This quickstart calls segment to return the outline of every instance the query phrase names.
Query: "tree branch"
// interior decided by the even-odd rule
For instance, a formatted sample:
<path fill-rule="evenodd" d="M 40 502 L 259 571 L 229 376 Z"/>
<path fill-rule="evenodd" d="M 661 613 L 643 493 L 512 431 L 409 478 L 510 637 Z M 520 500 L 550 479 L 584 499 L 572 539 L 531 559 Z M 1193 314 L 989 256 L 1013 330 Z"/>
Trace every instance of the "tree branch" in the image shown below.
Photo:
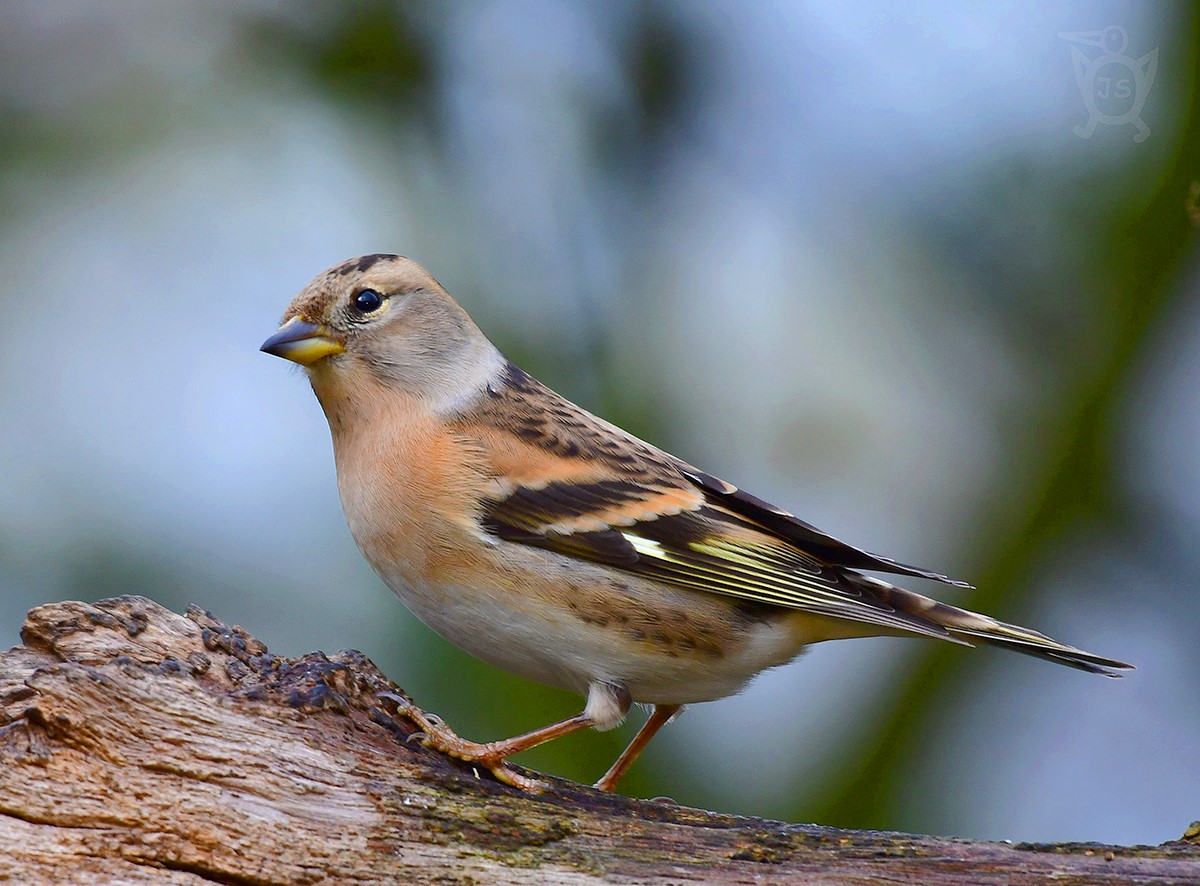
<path fill-rule="evenodd" d="M 705 881 L 715 883 L 988 883 L 1200 883 L 1200 846 L 1182 841 L 1151 848 L 1086 845 L 1017 845 L 783 824 L 607 795 L 573 783 L 549 778 L 546 794 L 528 796 L 407 740 L 413 728 L 390 718 L 378 693 L 397 690 L 357 651 L 289 660 L 271 655 L 259 641 L 195 608 L 182 617 L 143 597 L 121 597 L 93 604 L 71 602 L 42 606 L 28 613 L 21 645 L 0 656 L 0 871 L 24 884 L 107 883 L 235 884 L 484 882 L 494 884 Z"/>

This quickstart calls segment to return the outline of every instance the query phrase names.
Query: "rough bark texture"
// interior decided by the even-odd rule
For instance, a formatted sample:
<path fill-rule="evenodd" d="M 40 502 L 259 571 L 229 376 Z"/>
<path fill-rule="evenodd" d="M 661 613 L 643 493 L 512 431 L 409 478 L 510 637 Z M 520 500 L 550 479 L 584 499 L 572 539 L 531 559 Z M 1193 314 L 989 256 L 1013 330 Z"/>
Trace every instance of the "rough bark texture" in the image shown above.
<path fill-rule="evenodd" d="M 91 605 L 70 601 L 31 610 L 22 634 L 24 645 L 0 655 L 0 879 L 23 884 L 113 883 L 242 884 L 351 883 L 818 883 L 1026 884 L 1200 883 L 1200 846 L 1184 840 L 1155 847 L 1084 845 L 1013 845 L 777 823 L 601 794 L 576 784 L 550 779 L 547 793 L 530 797 L 406 740 L 412 727 L 392 721 L 377 695 L 395 688 L 358 652 L 280 659 L 239 628 L 226 626 L 196 608 L 181 617 L 144 598 L 122 597 Z"/>

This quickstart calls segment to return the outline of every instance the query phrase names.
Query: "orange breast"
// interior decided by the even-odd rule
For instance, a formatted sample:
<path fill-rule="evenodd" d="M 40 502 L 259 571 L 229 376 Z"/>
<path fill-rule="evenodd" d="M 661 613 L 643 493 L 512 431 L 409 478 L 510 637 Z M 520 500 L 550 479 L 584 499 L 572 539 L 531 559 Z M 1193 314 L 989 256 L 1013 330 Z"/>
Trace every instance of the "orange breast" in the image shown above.
<path fill-rule="evenodd" d="M 470 558 L 471 540 L 481 547 L 476 520 L 478 498 L 490 481 L 486 463 L 470 442 L 449 432 L 446 424 L 428 413 L 414 399 L 388 392 L 386 396 L 364 397 L 360 391 L 357 408 L 369 407 L 369 415 L 357 414 L 354 421 L 331 421 L 340 495 L 351 532 L 371 564 L 381 571 L 397 571 L 413 580 L 434 578 L 450 558 Z"/>

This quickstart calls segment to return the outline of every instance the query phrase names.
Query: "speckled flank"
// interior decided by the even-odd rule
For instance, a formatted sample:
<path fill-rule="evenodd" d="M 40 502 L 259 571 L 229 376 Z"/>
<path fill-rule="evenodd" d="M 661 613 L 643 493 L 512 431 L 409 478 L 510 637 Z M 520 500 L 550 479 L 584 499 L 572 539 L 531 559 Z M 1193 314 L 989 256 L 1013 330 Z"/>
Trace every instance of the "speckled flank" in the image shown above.
<path fill-rule="evenodd" d="M 596 628 L 619 633 L 623 641 L 644 646 L 654 653 L 672 658 L 697 656 L 712 659 L 724 658 L 727 650 L 717 639 L 740 634 L 734 622 L 739 616 L 735 609 L 723 605 L 714 611 L 697 611 L 685 601 L 674 607 L 650 606 L 633 593 L 628 583 L 614 580 L 606 589 L 576 588 L 567 598 L 567 607 L 581 621 Z"/>

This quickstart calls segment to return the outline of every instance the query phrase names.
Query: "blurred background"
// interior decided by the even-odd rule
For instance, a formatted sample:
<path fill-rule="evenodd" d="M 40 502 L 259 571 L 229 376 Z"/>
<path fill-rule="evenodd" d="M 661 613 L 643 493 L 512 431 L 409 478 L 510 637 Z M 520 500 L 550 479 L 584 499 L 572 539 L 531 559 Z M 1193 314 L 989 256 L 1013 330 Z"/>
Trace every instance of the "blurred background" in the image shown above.
<path fill-rule="evenodd" d="M 552 387 L 634 432 L 858 545 L 974 581 L 979 590 L 917 588 L 1135 664 L 1133 675 L 1113 682 L 1017 656 L 894 639 L 827 644 L 760 678 L 740 697 L 691 708 L 654 743 L 622 788 L 713 809 L 794 820 L 1001 839 L 1163 842 L 1200 817 L 1200 593 L 1200 206 L 1200 6 L 1186 2 L 901 3 L 475 2 L 9 2 L 0 4 L 0 644 L 15 645 L 25 610 L 46 601 L 142 593 L 178 610 L 194 601 L 287 654 L 355 647 L 468 738 L 501 738 L 576 712 L 581 700 L 504 675 L 461 654 L 413 619 L 362 562 L 341 518 L 326 423 L 300 372 L 256 351 L 295 292 L 326 266 L 363 252 L 403 252 L 429 267 L 508 354 Z M 618 733 L 571 737 L 522 758 L 530 766 L 592 782 L 641 722 L 638 714 Z"/>

